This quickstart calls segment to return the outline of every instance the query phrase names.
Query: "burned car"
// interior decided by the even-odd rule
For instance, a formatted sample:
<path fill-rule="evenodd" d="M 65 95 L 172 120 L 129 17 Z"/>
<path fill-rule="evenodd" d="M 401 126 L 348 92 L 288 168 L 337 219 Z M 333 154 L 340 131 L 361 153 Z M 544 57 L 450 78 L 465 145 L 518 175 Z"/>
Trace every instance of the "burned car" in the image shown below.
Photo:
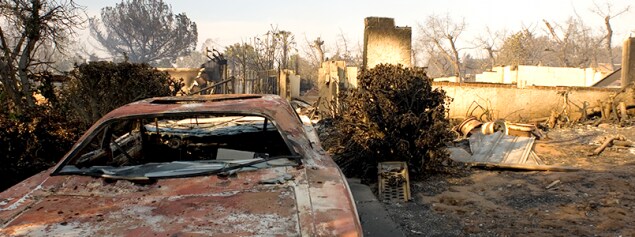
<path fill-rule="evenodd" d="M 0 219 L 3 224 L 0 235 L 7 236 L 279 236 L 362 236 L 360 224 L 350 190 L 340 170 L 322 148 L 312 127 L 301 120 L 286 100 L 274 95 L 212 95 L 206 96 L 152 98 L 129 104 L 112 111 L 96 122 L 61 160 L 57 165 L 16 185 L 0 194 Z"/>

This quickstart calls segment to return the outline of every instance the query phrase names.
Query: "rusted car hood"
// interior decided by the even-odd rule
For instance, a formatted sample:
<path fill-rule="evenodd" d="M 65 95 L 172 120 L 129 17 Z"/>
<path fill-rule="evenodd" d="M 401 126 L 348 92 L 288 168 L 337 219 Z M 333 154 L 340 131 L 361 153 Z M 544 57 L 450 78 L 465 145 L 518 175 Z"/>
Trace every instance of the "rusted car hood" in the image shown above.
<path fill-rule="evenodd" d="M 350 219 L 350 215 L 338 218 L 338 213 L 350 214 L 350 210 L 342 212 L 335 201 L 330 209 L 318 201 L 311 204 L 311 198 L 329 199 L 327 195 L 311 197 L 308 187 L 310 182 L 305 168 L 279 167 L 238 173 L 236 177 L 223 178 L 212 176 L 159 180 L 155 183 L 142 185 L 122 180 L 110 182 L 103 179 L 83 176 L 36 176 L 31 179 L 43 179 L 42 183 L 22 198 L 5 198 L 0 201 L 0 218 L 4 224 L 0 232 L 1 236 L 186 236 L 247 236 L 264 235 L 285 236 L 346 234 L 346 231 L 354 231 L 355 223 L 337 223 L 338 219 Z M 320 216 L 333 219 L 331 221 L 319 220 Z"/>

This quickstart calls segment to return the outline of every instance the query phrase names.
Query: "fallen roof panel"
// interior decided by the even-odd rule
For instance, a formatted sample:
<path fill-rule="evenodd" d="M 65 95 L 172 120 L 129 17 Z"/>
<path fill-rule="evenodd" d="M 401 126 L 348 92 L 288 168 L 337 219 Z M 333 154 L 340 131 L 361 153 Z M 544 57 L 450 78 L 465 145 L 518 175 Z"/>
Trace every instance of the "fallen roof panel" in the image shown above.
<path fill-rule="evenodd" d="M 506 135 L 500 132 L 493 133 L 495 134 L 484 135 L 481 133 L 475 133 L 470 138 L 470 147 L 472 151 L 472 155 L 471 160 L 474 162 L 497 163 L 506 164 L 524 164 L 534 159 L 529 159 L 529 158 L 535 139 L 534 137 L 522 137 Z"/>

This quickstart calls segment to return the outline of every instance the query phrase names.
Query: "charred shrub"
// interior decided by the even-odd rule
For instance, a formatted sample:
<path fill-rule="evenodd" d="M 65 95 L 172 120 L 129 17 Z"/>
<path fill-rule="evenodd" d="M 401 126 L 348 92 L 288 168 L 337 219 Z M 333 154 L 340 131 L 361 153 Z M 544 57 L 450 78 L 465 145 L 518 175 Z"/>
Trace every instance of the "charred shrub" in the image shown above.
<path fill-rule="evenodd" d="M 79 65 L 70 73 L 70 80 L 64 88 L 60 99 L 62 103 L 62 110 L 66 111 L 73 119 L 81 124 L 82 128 L 86 128 L 108 112 L 123 105 L 139 100 L 152 97 L 174 95 L 181 89 L 182 83 L 171 80 L 167 73 L 158 71 L 146 64 L 123 62 L 119 63 L 107 62 L 92 62 Z"/>
<path fill-rule="evenodd" d="M 40 94 L 47 99 L 48 103 L 44 105 L 34 105 L 20 114 L 13 114 L 8 112 L 10 106 L 0 85 L 0 163 L 0 190 L 3 190 L 57 163 L 71 147 L 85 129 L 106 113 L 115 108 L 134 101 L 150 97 L 173 95 L 181 88 L 181 83 L 172 81 L 166 73 L 160 72 L 145 64 L 101 62 L 93 62 L 86 64 L 77 65 L 73 71 L 59 93 L 52 83 L 55 76 L 45 72 L 34 76 L 30 79 L 40 82 L 41 86 L 37 88 Z"/>
<path fill-rule="evenodd" d="M 43 106 L 34 106 L 24 113 L 19 115 L 0 112 L 0 162 L 3 164 L 0 167 L 0 190 L 3 190 L 43 170 L 48 168 L 58 162 L 78 138 L 79 133 L 73 124 L 68 124 L 63 116 L 47 107 Z"/>
<path fill-rule="evenodd" d="M 445 115 L 446 111 L 445 103 L 449 103 L 449 98 L 442 89 L 432 89 L 430 80 L 422 69 L 404 68 L 400 66 L 383 64 L 369 70 L 362 70 L 358 76 L 358 88 L 349 91 L 344 94 L 340 104 L 341 114 L 335 121 L 335 125 L 341 133 L 341 143 L 344 149 L 340 157 L 336 159 L 344 171 L 348 175 L 371 177 L 376 176 L 377 163 L 384 161 L 405 161 L 409 164 L 410 170 L 413 174 L 420 174 L 424 171 L 439 169 L 448 158 L 445 144 L 451 140 L 452 135 L 449 128 L 449 122 Z"/>

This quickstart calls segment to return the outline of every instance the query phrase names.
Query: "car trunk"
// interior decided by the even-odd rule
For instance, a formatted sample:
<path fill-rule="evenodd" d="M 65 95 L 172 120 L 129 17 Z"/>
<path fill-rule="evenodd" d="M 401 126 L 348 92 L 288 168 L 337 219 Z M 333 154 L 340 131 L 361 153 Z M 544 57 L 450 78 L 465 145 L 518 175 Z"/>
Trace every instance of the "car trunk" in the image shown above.
<path fill-rule="evenodd" d="M 121 180 L 110 183 L 98 178 L 70 176 L 60 185 L 55 188 L 39 190 L 29 197 L 36 200 L 12 219 L 0 231 L 0 235 L 19 236 L 160 236 L 190 235 L 213 236 L 235 235 L 239 236 L 268 235 L 293 236 L 301 232 L 298 219 L 298 209 L 296 201 L 297 190 L 294 181 L 268 182 L 283 174 L 287 177 L 294 177 L 299 173 L 289 176 L 287 168 L 274 168 L 240 173 L 234 178 L 221 178 L 214 176 L 159 180 L 155 183 L 141 185 Z"/>

